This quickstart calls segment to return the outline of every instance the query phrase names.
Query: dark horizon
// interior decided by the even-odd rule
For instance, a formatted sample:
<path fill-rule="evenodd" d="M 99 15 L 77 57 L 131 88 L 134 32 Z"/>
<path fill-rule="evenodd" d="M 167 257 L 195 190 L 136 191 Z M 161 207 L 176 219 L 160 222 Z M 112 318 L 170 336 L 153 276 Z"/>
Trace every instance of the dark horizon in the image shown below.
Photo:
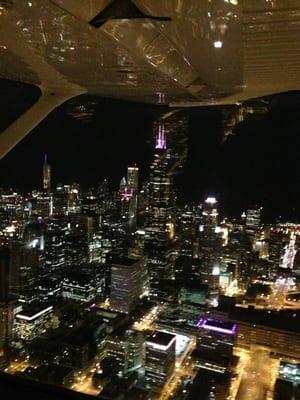
<path fill-rule="evenodd" d="M 298 204 L 299 190 L 299 156 L 300 142 L 299 138 L 300 122 L 298 116 L 300 109 L 300 96 L 298 92 L 271 97 L 270 112 L 258 120 L 247 121 L 240 124 L 235 131 L 235 135 L 230 137 L 223 144 L 222 107 L 205 107 L 184 110 L 190 118 L 189 137 L 189 156 L 183 172 L 176 180 L 176 185 L 181 202 L 202 202 L 204 194 L 213 193 L 219 198 L 222 213 L 232 216 L 237 216 L 247 207 L 259 204 L 264 206 L 266 220 L 273 220 L 281 215 L 283 220 L 299 220 L 300 212 Z M 153 152 L 152 145 L 152 137 L 153 121 L 166 109 L 155 106 L 96 98 L 89 96 L 82 96 L 74 100 L 70 101 L 54 111 L 1 161 L 1 187 L 18 189 L 24 191 L 41 188 L 43 154 L 47 153 L 52 169 L 53 186 L 59 182 L 67 184 L 76 181 L 84 187 L 88 187 L 106 178 L 110 180 L 113 187 L 117 187 L 128 166 L 135 163 L 139 166 L 141 173 L 141 181 L 147 179 Z M 0 79 L 0 104 L 3 117 L 0 122 L 0 130 L 4 129 L 37 98 L 39 91 L 35 87 Z M 85 105 L 92 112 L 86 119 L 80 120 L 71 115 L 79 104 Z"/>

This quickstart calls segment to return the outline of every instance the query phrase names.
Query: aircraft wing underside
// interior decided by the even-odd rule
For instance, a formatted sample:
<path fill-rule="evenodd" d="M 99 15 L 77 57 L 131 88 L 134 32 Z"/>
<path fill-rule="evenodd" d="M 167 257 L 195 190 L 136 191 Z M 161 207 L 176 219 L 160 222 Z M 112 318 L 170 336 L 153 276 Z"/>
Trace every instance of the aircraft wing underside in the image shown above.
<path fill-rule="evenodd" d="M 155 104 L 185 106 L 232 103 L 249 98 L 290 90 L 300 89 L 300 0 L 292 0 L 136 0 L 0 0 L 0 77 L 32 83 L 41 87 L 42 91 L 66 93 L 66 97 L 82 93 Z"/>

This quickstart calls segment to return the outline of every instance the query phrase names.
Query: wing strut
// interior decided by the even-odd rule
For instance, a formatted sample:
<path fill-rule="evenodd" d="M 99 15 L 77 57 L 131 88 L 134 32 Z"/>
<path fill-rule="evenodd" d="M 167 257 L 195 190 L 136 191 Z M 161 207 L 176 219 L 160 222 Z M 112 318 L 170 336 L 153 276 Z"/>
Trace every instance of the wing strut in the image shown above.
<path fill-rule="evenodd" d="M 42 94 L 36 103 L 24 113 L 14 122 L 0 134 L 0 160 L 24 138 L 45 118 L 57 107 L 59 106 L 67 100 L 82 93 L 77 92 L 62 93 L 47 91 L 42 91 Z"/>

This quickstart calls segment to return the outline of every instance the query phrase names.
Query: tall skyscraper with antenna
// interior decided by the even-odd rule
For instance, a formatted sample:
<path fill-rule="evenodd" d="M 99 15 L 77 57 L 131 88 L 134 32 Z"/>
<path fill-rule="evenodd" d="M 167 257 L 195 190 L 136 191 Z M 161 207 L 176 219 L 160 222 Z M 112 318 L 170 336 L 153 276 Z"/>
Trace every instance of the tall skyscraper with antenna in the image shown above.
<path fill-rule="evenodd" d="M 48 192 L 50 191 L 51 185 L 51 167 L 47 160 L 47 155 L 46 153 L 44 157 L 43 172 L 43 189 Z"/>
<path fill-rule="evenodd" d="M 172 277 L 172 264 L 170 259 L 171 249 L 171 243 L 168 231 L 168 224 L 171 219 L 172 189 L 172 175 L 168 174 L 171 150 L 167 148 L 167 142 L 164 129 L 164 125 L 161 120 L 155 127 L 155 140 L 154 159 L 150 168 L 149 193 L 149 199 L 148 222 L 146 228 L 145 250 L 147 255 L 148 263 L 148 272 L 152 283 L 156 284 L 160 279 Z"/>
<path fill-rule="evenodd" d="M 158 149 L 165 150 L 167 146 L 166 143 L 165 127 L 163 122 L 160 122 L 157 127 L 155 149 Z"/>
<path fill-rule="evenodd" d="M 132 194 L 132 196 L 129 201 L 129 207 L 128 218 L 129 230 L 132 234 L 136 229 L 137 225 L 137 216 L 138 194 L 138 185 L 139 171 L 138 167 L 134 166 L 135 167 L 128 167 L 127 172 L 127 183 L 129 187 Z"/>
<path fill-rule="evenodd" d="M 172 279 L 174 276 L 174 208 L 175 197 L 173 184 L 174 178 L 181 171 L 187 155 L 187 139 L 188 119 L 185 113 L 178 110 L 173 110 L 160 116 L 154 123 L 154 158 L 150 168 L 149 190 L 148 213 L 148 220 L 145 229 L 145 253 L 147 257 L 148 271 L 150 279 L 150 288 L 152 293 L 155 294 L 156 288 L 162 279 Z"/>

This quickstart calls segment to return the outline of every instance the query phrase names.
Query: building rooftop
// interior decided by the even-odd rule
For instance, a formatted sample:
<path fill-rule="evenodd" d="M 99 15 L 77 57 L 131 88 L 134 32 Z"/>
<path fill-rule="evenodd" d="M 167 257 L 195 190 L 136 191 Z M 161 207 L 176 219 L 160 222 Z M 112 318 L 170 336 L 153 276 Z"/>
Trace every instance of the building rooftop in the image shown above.
<path fill-rule="evenodd" d="M 197 326 L 204 329 L 223 334 L 227 334 L 234 335 L 236 332 L 237 328 L 237 324 L 228 321 L 218 320 L 211 318 L 209 318 L 201 317 L 198 322 Z"/>
<path fill-rule="evenodd" d="M 68 271 L 68 274 L 64 277 L 63 282 L 63 284 L 70 285 L 81 286 L 79 287 L 85 286 L 89 286 L 93 287 L 94 285 L 93 280 L 93 276 L 85 271 L 73 270 L 75 271 Z"/>
<path fill-rule="evenodd" d="M 294 383 L 299 385 L 300 381 L 300 364 L 293 364 L 286 362 L 282 362 L 281 360 L 279 371 L 279 378 L 282 379 L 294 382 Z"/>
<path fill-rule="evenodd" d="M 120 266 L 118 265 L 125 266 L 131 266 L 135 264 L 141 260 L 139 259 L 127 257 L 123 257 L 121 258 L 117 258 L 113 260 L 113 264 L 111 265 L 115 266 L 113 265 Z"/>
<path fill-rule="evenodd" d="M 33 304 L 35 305 L 26 306 L 21 312 L 16 315 L 17 320 L 25 320 L 29 322 L 32 321 L 41 316 L 49 313 L 53 310 L 53 306 L 49 305 L 46 306 L 41 304 Z"/>
<path fill-rule="evenodd" d="M 251 308 L 234 307 L 229 313 L 229 318 L 233 320 L 255 324 L 264 326 L 276 329 L 288 331 L 300 334 L 300 312 L 297 310 L 259 310 Z"/>
<path fill-rule="evenodd" d="M 175 335 L 160 331 L 154 331 L 148 338 L 146 343 L 151 346 L 156 347 L 159 349 L 165 350 L 176 340 L 176 336 Z"/>
<path fill-rule="evenodd" d="M 60 281 L 59 279 L 55 277 L 48 276 L 46 277 L 42 277 L 37 280 L 35 286 L 40 288 L 49 289 L 51 289 L 50 290 L 59 286 L 60 286 Z"/>
<path fill-rule="evenodd" d="M 218 352 L 202 349 L 195 349 L 191 354 L 192 358 L 202 360 L 209 361 L 217 364 L 222 365 L 226 368 L 230 365 L 231 357 Z"/>

